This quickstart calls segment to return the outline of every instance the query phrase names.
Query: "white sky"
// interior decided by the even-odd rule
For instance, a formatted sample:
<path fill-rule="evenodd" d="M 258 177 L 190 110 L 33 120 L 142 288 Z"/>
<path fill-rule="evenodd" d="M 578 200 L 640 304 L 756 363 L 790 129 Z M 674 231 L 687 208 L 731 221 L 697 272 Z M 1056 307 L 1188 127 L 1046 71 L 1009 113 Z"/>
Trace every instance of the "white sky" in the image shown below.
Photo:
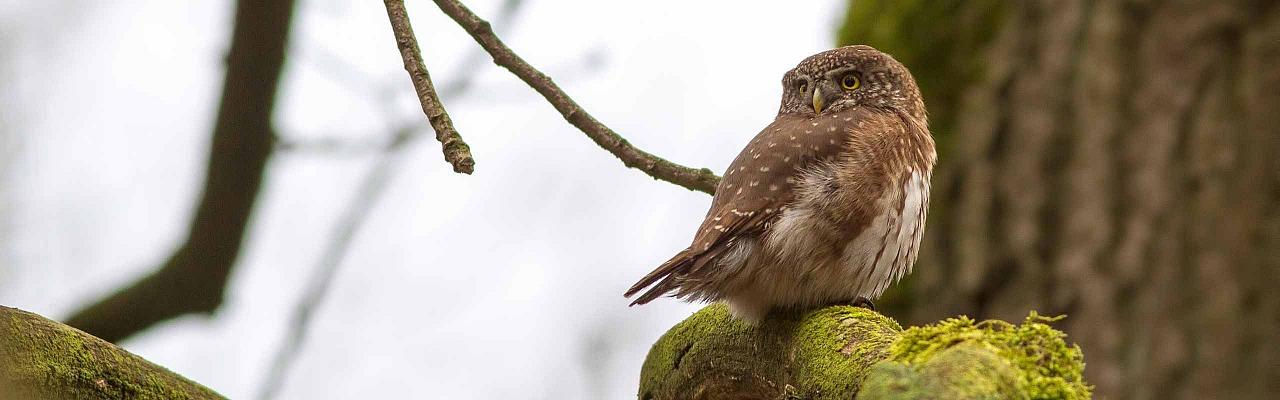
<path fill-rule="evenodd" d="M 486 62 L 467 96 L 446 100 L 458 129 L 471 145 L 478 164 L 474 176 L 453 174 L 433 139 L 417 141 L 351 249 L 279 398 L 554 398 L 559 399 L 634 398 L 641 360 L 663 331 L 700 307 L 667 300 L 632 309 L 620 294 L 634 281 L 688 243 L 711 198 L 630 171 L 561 119 L 548 104 L 507 72 Z M 38 1 L 0 0 L 0 291 L 0 303 L 59 319 L 157 266 L 182 239 L 203 177 L 208 138 L 220 89 L 233 1 Z M 777 107 L 781 75 L 805 56 L 830 47 L 844 0 L 789 2 L 528 0 L 504 38 L 524 59 L 547 72 L 591 113 L 642 148 L 686 165 L 722 170 L 746 141 L 771 120 Z M 191 316 L 166 323 L 124 342 L 126 348 L 236 399 L 255 397 L 301 290 L 330 235 L 334 220 L 372 160 L 371 156 L 293 153 L 274 157 L 225 304 L 213 318 Z M 275 122 L 284 136 L 375 137 L 403 121 L 421 118 L 380 3 L 343 0 L 301 0 Z M 456 61 L 477 45 L 428 1 L 408 2 L 428 66 L 438 84 L 457 77 Z M 483 17 L 492 17 L 500 0 L 466 2 Z M 396 107 L 386 107 L 374 96 L 388 87 L 397 91 Z"/>

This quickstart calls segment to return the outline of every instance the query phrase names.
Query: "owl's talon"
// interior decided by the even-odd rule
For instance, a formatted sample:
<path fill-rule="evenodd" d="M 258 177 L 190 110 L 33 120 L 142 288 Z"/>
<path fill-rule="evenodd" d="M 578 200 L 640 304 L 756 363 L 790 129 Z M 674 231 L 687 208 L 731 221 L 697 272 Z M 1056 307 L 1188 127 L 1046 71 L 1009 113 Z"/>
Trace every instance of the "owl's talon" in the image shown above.
<path fill-rule="evenodd" d="M 872 311 L 876 310 L 873 302 L 869 299 L 865 297 L 859 296 L 848 304 L 855 307 L 865 308 Z"/>

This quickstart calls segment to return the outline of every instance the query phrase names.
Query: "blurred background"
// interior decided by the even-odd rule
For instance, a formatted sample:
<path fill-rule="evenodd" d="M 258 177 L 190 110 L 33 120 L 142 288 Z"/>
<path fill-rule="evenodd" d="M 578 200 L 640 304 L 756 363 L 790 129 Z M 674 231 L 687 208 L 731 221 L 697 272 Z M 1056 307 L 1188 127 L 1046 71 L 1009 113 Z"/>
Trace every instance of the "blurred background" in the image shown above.
<path fill-rule="evenodd" d="M 631 309 L 620 295 L 633 281 L 686 245 L 711 199 L 628 169 L 569 125 L 537 94 L 490 60 L 466 34 L 429 2 L 409 1 L 409 12 L 431 75 L 477 162 L 475 175 L 456 175 L 443 160 L 405 75 L 382 4 L 344 0 L 179 2 L 138 0 L 108 2 L 0 0 L 0 303 L 65 321 L 234 398 L 501 398 L 616 399 L 634 397 L 642 359 L 657 336 L 701 306 L 666 300 Z M 868 43 L 894 55 L 915 73 L 926 98 L 940 155 L 924 249 L 914 273 L 877 303 L 881 310 L 908 325 L 959 315 L 1019 321 L 1031 311 L 1069 317 L 1056 324 L 1084 349 L 1087 377 L 1099 398 L 1263 398 L 1280 391 L 1280 93 L 1280 1 L 815 1 L 779 3 L 480 0 L 465 2 L 529 62 L 551 76 L 587 110 L 641 148 L 678 163 L 720 171 L 776 112 L 781 75 L 807 55 L 841 44 Z"/>

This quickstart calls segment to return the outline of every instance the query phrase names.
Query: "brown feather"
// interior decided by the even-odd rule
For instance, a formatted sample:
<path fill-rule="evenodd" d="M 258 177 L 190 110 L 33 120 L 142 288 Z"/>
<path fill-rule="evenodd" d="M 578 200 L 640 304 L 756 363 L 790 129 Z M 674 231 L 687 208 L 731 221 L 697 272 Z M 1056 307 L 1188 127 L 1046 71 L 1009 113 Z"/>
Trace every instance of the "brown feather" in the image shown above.
<path fill-rule="evenodd" d="M 669 287 L 672 273 L 683 268 L 687 264 L 694 260 L 690 255 L 692 249 L 686 248 L 645 276 L 625 292 L 624 296 L 629 297 L 661 280 L 663 281 L 655 286 L 630 304 L 632 306 L 640 304 L 645 304 L 660 296 L 673 288 Z"/>
<path fill-rule="evenodd" d="M 704 300 L 716 300 L 713 285 L 724 282 L 719 275 L 718 258 L 727 252 L 733 238 L 760 235 L 794 198 L 793 177 L 812 165 L 835 158 L 846 145 L 849 124 L 864 117 L 865 109 L 851 109 L 817 119 L 791 115 L 781 115 L 754 138 L 733 161 L 719 184 L 712 204 L 691 245 L 641 279 L 625 293 L 628 298 L 646 287 L 654 286 L 631 304 L 643 304 L 674 290 L 679 298 L 693 297 Z"/>

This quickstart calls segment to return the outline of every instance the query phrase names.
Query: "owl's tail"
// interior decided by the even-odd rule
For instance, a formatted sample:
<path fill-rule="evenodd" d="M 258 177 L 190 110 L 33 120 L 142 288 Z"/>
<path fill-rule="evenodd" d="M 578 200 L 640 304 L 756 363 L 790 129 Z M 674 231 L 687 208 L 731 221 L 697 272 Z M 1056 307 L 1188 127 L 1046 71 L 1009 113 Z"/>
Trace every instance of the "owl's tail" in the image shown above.
<path fill-rule="evenodd" d="M 665 294 L 678 288 L 677 277 L 692 267 L 697 257 L 690 249 L 686 248 L 645 276 L 624 293 L 624 297 L 631 297 L 647 287 L 653 286 L 633 301 L 630 306 L 645 304 Z"/>

